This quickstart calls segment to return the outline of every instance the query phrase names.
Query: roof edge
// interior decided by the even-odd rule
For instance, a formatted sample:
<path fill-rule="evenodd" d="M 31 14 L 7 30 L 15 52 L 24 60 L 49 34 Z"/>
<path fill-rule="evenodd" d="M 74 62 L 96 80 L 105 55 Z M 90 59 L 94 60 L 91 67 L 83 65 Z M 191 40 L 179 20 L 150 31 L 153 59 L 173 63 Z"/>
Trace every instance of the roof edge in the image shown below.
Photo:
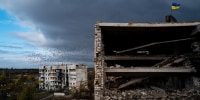
<path fill-rule="evenodd" d="M 136 23 L 132 22 L 128 23 L 107 23 L 101 22 L 96 24 L 101 27 L 101 26 L 105 27 L 103 26 L 108 27 L 106 26 L 111 27 L 169 27 L 167 26 L 171 27 L 175 26 L 173 27 L 180 26 L 195 26 L 200 25 L 200 22 L 180 22 L 168 23 L 164 22 L 166 23 L 162 22 L 164 23 Z"/>

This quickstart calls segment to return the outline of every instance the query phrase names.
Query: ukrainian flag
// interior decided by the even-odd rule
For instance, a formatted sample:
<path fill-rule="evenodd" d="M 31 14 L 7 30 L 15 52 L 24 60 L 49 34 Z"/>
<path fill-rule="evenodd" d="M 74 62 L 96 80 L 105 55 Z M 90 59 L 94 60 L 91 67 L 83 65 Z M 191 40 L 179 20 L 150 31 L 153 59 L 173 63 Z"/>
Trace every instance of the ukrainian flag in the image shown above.
<path fill-rule="evenodd" d="M 171 9 L 174 10 L 176 10 L 180 8 L 180 4 L 178 3 L 172 3 Z"/>

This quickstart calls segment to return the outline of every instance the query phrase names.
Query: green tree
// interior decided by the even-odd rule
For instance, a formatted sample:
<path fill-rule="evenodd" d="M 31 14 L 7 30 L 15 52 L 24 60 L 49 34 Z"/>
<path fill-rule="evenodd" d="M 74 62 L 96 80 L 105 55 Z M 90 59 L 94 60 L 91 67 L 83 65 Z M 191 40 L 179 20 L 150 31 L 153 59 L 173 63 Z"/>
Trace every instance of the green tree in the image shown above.
<path fill-rule="evenodd" d="M 22 81 L 22 76 L 20 76 L 16 79 L 15 84 L 16 85 L 20 85 Z"/>
<path fill-rule="evenodd" d="M 4 74 L 0 74 L 0 80 L 3 80 L 1 79 L 5 77 L 5 75 Z"/>
<path fill-rule="evenodd" d="M 1 74 L 0 77 L 0 84 L 4 84 L 2 83 L 5 82 L 6 78 L 5 74 Z"/>
<path fill-rule="evenodd" d="M 17 100 L 33 100 L 34 98 L 34 86 L 30 85 L 25 85 L 23 88 L 23 89 L 17 98 Z"/>
<path fill-rule="evenodd" d="M 93 98 L 92 95 L 94 92 L 94 83 L 95 71 L 93 70 L 89 72 L 88 75 L 88 84 L 89 94 L 91 98 Z"/>

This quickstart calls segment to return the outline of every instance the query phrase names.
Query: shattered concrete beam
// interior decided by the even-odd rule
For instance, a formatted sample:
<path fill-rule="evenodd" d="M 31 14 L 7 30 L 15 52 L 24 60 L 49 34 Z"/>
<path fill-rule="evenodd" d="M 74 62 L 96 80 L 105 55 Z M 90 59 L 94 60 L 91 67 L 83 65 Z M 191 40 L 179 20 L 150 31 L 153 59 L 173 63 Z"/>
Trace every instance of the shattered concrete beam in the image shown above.
<path fill-rule="evenodd" d="M 136 47 L 123 50 L 119 51 L 116 51 L 116 53 L 122 53 L 131 51 L 143 48 L 152 46 L 162 44 L 169 43 L 183 41 L 190 40 L 193 38 L 184 38 L 184 39 L 170 40 L 168 41 L 156 42 L 151 43 L 143 45 Z"/>
<path fill-rule="evenodd" d="M 166 56 L 104 56 L 104 59 L 107 60 L 163 60 L 167 58 Z"/>
<path fill-rule="evenodd" d="M 169 73 L 167 72 L 172 73 L 185 73 L 196 72 L 196 70 L 192 68 L 180 67 L 159 67 L 161 68 L 155 67 L 135 67 L 131 68 L 105 68 L 105 72 L 108 73 L 128 73 L 126 72 L 131 73 L 129 72 L 134 73 L 134 72 L 137 73 L 141 73 L 139 72 L 144 73 L 142 72 L 149 73 L 153 73 L 151 72 L 156 73 Z"/>
<path fill-rule="evenodd" d="M 144 77 L 146 78 L 139 78 L 133 79 L 125 83 L 120 85 L 118 88 L 119 89 L 121 89 L 134 84 L 139 83 L 148 78 L 149 77 Z"/>

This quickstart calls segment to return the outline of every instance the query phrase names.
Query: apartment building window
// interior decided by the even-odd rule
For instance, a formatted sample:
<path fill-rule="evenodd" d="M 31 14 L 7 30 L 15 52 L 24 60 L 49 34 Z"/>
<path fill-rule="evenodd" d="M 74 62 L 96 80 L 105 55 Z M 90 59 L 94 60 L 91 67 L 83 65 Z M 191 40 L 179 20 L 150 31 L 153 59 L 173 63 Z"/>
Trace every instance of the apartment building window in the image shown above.
<path fill-rule="evenodd" d="M 76 71 L 76 69 L 70 69 L 70 71 Z"/>
<path fill-rule="evenodd" d="M 71 76 L 76 76 L 76 74 L 68 74 Z"/>

